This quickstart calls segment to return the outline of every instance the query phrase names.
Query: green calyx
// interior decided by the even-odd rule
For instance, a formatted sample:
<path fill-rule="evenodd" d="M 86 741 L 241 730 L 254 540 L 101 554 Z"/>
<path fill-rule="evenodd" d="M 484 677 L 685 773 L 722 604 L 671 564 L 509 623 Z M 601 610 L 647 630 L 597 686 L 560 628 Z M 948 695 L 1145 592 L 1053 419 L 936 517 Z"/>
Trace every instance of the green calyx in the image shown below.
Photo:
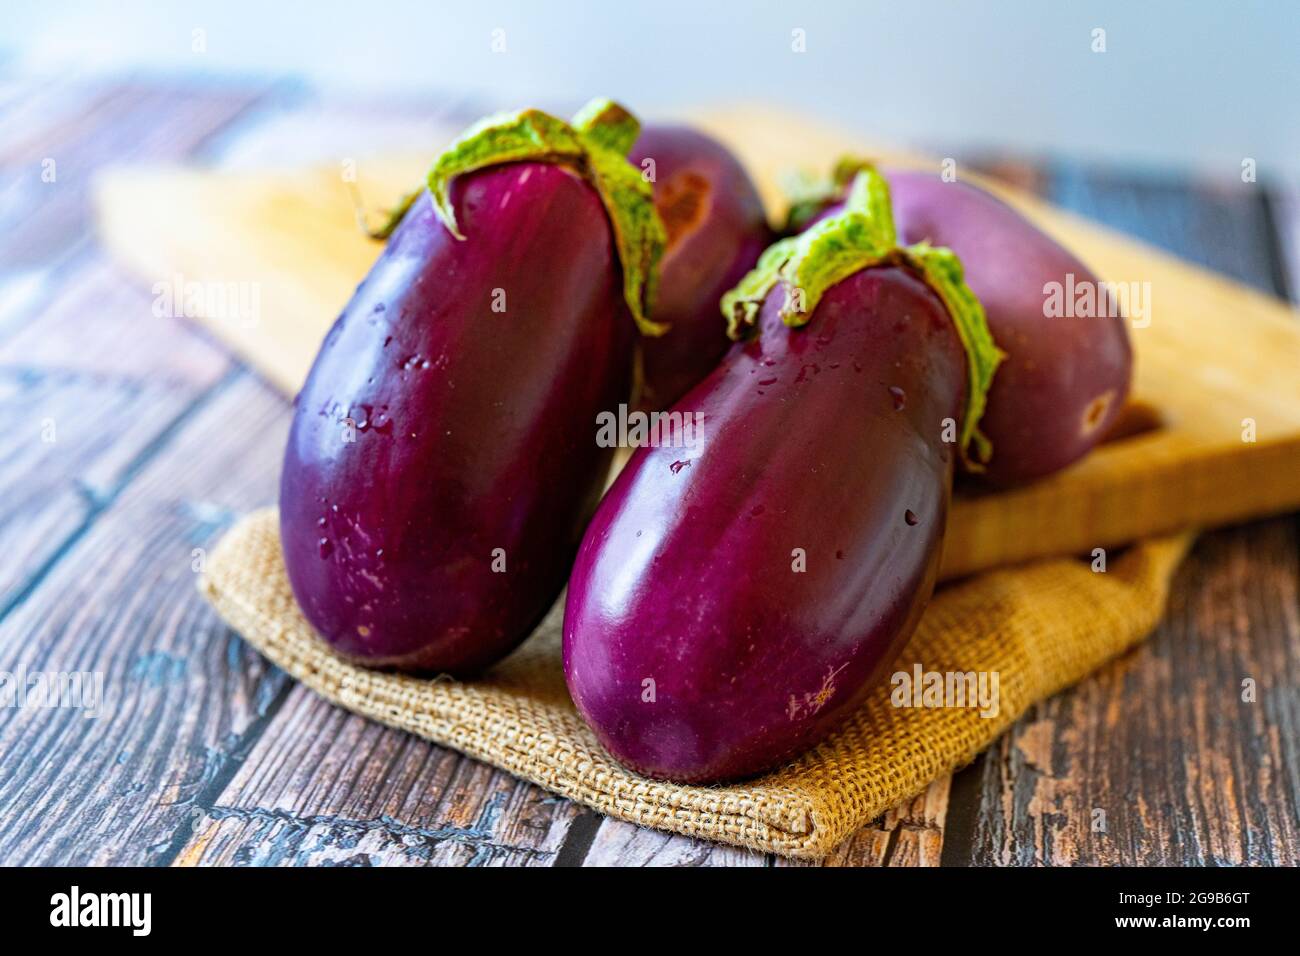
<path fill-rule="evenodd" d="M 951 250 L 920 243 L 907 247 L 898 247 L 888 183 L 870 164 L 858 163 L 846 180 L 848 190 L 843 209 L 800 234 L 774 243 L 761 257 L 756 267 L 722 298 L 721 305 L 732 339 L 741 339 L 755 328 L 764 301 L 780 285 L 785 296 L 779 314 L 785 325 L 796 327 L 806 325 L 826 291 L 842 280 L 866 268 L 881 265 L 901 265 L 916 274 L 939 296 L 954 324 L 968 358 L 968 393 L 959 446 L 968 468 L 979 471 L 992 453 L 991 445 L 978 428 L 994 374 L 1004 355 L 993 340 L 982 305 L 965 282 L 961 262 Z"/>
<path fill-rule="evenodd" d="M 998 367 L 1006 356 L 997 346 L 987 322 L 983 307 L 965 281 L 962 263 L 953 251 L 945 247 L 933 247 L 922 241 L 902 250 L 906 262 L 917 271 L 942 300 L 954 324 L 967 355 L 969 380 L 967 406 L 960 438 L 960 448 L 968 468 L 979 472 L 992 457 L 992 444 L 977 427 L 987 404 L 987 395 Z"/>
<path fill-rule="evenodd" d="M 661 336 L 669 326 L 650 320 L 658 279 L 658 265 L 666 245 L 666 232 L 654 205 L 652 186 L 625 157 L 639 134 L 639 122 L 621 106 L 604 98 L 589 102 L 569 124 L 535 108 L 494 115 L 477 122 L 443 151 L 428 174 L 427 183 L 438 216 L 455 238 L 463 240 L 450 199 L 450 183 L 457 176 L 490 166 L 521 161 L 554 162 L 571 168 L 595 187 L 609 217 L 622 267 L 625 300 L 642 334 Z M 384 234 L 388 234 L 410 205 L 409 199 L 393 215 Z"/>
<path fill-rule="evenodd" d="M 829 176 L 819 177 L 803 172 L 792 175 L 785 184 L 785 192 L 789 203 L 784 232 L 790 234 L 800 232 L 828 206 L 840 201 L 859 172 L 876 169 L 873 162 L 847 154 L 838 159 Z"/>

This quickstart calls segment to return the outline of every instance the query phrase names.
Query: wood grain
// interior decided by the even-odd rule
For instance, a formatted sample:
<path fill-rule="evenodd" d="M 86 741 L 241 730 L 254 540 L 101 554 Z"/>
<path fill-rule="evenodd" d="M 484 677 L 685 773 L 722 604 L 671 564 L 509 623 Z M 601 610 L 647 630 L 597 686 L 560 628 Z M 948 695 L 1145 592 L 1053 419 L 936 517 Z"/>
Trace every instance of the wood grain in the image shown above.
<path fill-rule="evenodd" d="M 974 841 L 961 859 L 952 848 L 945 861 L 983 864 L 1296 865 L 1300 860 L 1300 789 L 1297 778 L 1300 707 L 1293 692 L 1300 675 L 1300 616 L 1297 612 L 1298 538 L 1290 519 L 1212 534 L 1194 552 L 1179 575 L 1166 620 L 1145 645 L 1077 687 L 1037 706 L 966 772 L 973 776 Z M 1243 680 L 1255 681 L 1257 700 L 1243 702 Z"/>
<path fill-rule="evenodd" d="M 154 317 L 149 293 L 104 267 L 88 237 L 87 177 L 105 164 L 142 155 L 197 155 L 210 136 L 238 119 L 257 94 L 226 91 L 211 97 L 129 87 L 100 89 L 77 84 L 42 85 L 14 97 L 16 113 L 4 112 L 0 167 L 19 174 L 0 214 L 4 242 L 0 286 L 8 295 L 0 315 L 0 396 L 15 428 L 0 457 L 0 545 L 7 555 L 0 574 L 0 664 L 6 671 L 86 672 L 103 678 L 102 714 L 91 719 L 75 708 L 0 708 L 0 750 L 7 770 L 0 782 L 0 858 L 8 863 L 149 862 L 164 854 L 184 810 L 182 794 L 202 788 L 238 751 L 240 734 L 256 722 L 285 684 L 232 636 L 219 629 L 202 649 L 186 641 L 195 620 L 209 613 L 193 593 L 195 551 L 219 533 L 231 514 L 225 495 L 269 494 L 273 459 L 244 458 L 240 447 L 214 460 L 195 453 L 222 447 L 208 438 L 195 447 L 180 443 L 180 459 L 159 470 L 158 462 L 207 406 L 239 378 L 226 354 L 175 319 Z M 39 157 L 54 154 L 60 165 L 55 182 L 39 182 Z M 235 388 L 235 399 L 256 426 L 256 408 Z M 206 461 L 208 485 L 193 479 L 189 467 Z M 266 433 L 274 457 L 284 434 Z M 231 438 L 229 421 L 215 423 Z"/>
<path fill-rule="evenodd" d="M 173 320 L 152 317 L 150 295 L 97 260 L 89 244 L 89 179 L 99 168 L 145 155 L 178 157 L 199 154 L 209 135 L 235 120 L 257 97 L 252 93 L 171 96 L 172 111 L 157 109 L 163 92 L 132 87 L 98 88 L 67 78 L 7 83 L 0 118 L 0 172 L 7 185 L 0 211 L 0 398 L 17 428 L 0 453 L 0 547 L 8 558 L 0 568 L 0 614 L 19 603 L 66 544 L 84 531 L 189 406 L 232 367 L 227 355 Z M 45 159 L 55 160 L 52 182 L 42 179 Z"/>
<path fill-rule="evenodd" d="M 85 672 L 102 675 L 104 694 L 101 714 L 92 720 L 73 708 L 0 710 L 0 748 L 11 771 L 0 779 L 0 858 L 11 864 L 148 864 L 169 860 L 178 831 L 187 830 L 192 810 L 230 775 L 288 683 L 217 621 L 195 590 L 197 563 L 242 505 L 273 500 L 276 466 L 284 444 L 287 416 L 283 401 L 244 373 L 236 373 L 206 399 L 79 538 L 67 545 L 39 585 L 0 620 L 0 653 L 10 671 Z"/>
<path fill-rule="evenodd" d="M 176 857 L 175 865 L 507 865 L 550 866 L 580 808 L 487 766 L 341 710 L 296 686 L 228 785 L 194 822 L 192 835 Z"/>
<path fill-rule="evenodd" d="M 89 202 L 92 180 L 99 171 L 113 165 L 130 165 L 148 157 L 154 162 L 192 156 L 215 129 L 233 121 L 257 99 L 261 91 L 224 90 L 217 92 L 174 90 L 144 85 L 121 85 L 97 88 L 86 81 L 69 90 L 58 88 L 51 98 L 26 109 L 7 138 L 0 138 L 0 167 L 6 171 L 5 218 L 22 223 L 22 228 L 0 231 L 0 260 L 7 270 L 45 269 L 84 248 L 93 235 Z"/>
<path fill-rule="evenodd" d="M 683 836 L 652 830 L 609 818 L 602 818 L 594 839 L 581 864 L 587 867 L 636 866 L 711 867 L 744 867 L 767 866 L 770 861 L 770 856 L 741 848 L 713 844 Z"/>
<path fill-rule="evenodd" d="M 955 780 L 947 832 L 960 834 L 944 850 L 945 863 L 998 865 L 1139 863 L 1144 865 L 1295 864 L 1300 856 L 1297 822 L 1300 818 L 1300 702 L 1295 695 L 1300 657 L 1300 528 L 1291 517 L 1205 535 L 1177 576 L 1165 620 L 1146 644 L 1086 682 L 1033 708 L 1008 734 Z M 1132 230 L 1196 259 L 1223 266 L 1256 287 L 1283 291 L 1277 263 L 1281 260 L 1264 192 L 1184 183 L 1149 190 L 1144 184 L 1066 167 L 1045 182 L 1055 200 L 1131 224 Z M 1242 681 L 1255 681 L 1257 700 L 1244 703 Z"/>

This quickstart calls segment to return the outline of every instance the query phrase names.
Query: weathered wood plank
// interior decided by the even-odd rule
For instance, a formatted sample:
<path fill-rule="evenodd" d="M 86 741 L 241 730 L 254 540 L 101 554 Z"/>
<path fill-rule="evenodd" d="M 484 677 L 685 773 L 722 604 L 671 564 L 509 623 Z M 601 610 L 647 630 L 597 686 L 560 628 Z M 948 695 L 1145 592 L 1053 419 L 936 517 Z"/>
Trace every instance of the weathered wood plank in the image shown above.
<path fill-rule="evenodd" d="M 187 838 L 196 813 L 221 791 L 287 686 L 286 680 L 219 623 L 194 588 L 197 563 L 237 510 L 272 500 L 288 417 L 285 402 L 246 374 L 238 373 L 214 391 L 86 531 L 63 550 L 40 584 L 0 620 L 0 658 L 11 672 L 85 672 L 102 675 L 103 693 L 99 716 L 89 720 L 79 709 L 0 708 L 0 753 L 7 771 L 0 779 L 0 859 L 9 864 L 149 864 L 169 861 Z"/>
<path fill-rule="evenodd" d="M 0 452 L 0 547 L 7 559 L 0 566 L 0 618 L 71 539 L 81 533 L 129 479 L 159 439 L 183 419 L 186 409 L 233 368 L 227 355 L 176 319 L 154 317 L 150 295 L 91 257 L 34 318 L 0 342 L 0 407 L 16 430 Z"/>
<path fill-rule="evenodd" d="M 1269 206 L 1270 220 L 1276 237 L 1278 266 L 1281 277 L 1279 285 L 1285 287 L 1288 296 L 1293 303 L 1300 305 L 1300 188 L 1282 188 L 1274 190 Z"/>
<path fill-rule="evenodd" d="M 1 113 L 0 168 L 8 173 L 0 217 L 0 244 L 36 242 L 52 228 L 73 239 L 85 255 L 33 259 L 29 270 L 21 260 L 0 252 L 0 403 L 17 429 L 0 457 L 0 546 L 7 559 L 0 567 L 0 617 L 35 584 L 68 543 L 85 530 L 163 435 L 181 420 L 186 408 L 230 370 L 227 355 L 174 319 L 153 317 L 151 294 L 107 267 L 82 240 L 88 211 L 85 175 L 124 156 L 116 141 L 106 142 L 107 124 L 157 128 L 165 154 L 174 156 L 203 146 L 202 122 L 225 124 L 249 99 L 220 95 L 217 106 L 204 108 L 196 95 L 177 99 L 170 114 L 154 95 L 132 96 L 75 82 L 18 84 L 5 101 L 10 108 Z M 40 182 L 40 157 L 54 151 L 73 157 L 78 175 Z M 46 221 L 49 203 L 60 204 L 63 227 Z"/>
<path fill-rule="evenodd" d="M 160 86 L 139 84 L 85 89 L 84 107 L 53 111 L 45 122 L 15 124 L 10 136 L 0 139 L 0 174 L 7 184 L 0 200 L 0 220 L 15 225 L 0 231 L 0 259 L 5 273 L 49 270 L 65 257 L 87 248 L 93 232 L 89 198 L 93 174 L 107 165 L 173 159 L 192 155 L 218 129 L 236 118 L 262 95 L 262 89 L 174 90 Z"/>
<path fill-rule="evenodd" d="M 1136 177 L 1070 163 L 1059 163 L 1051 167 L 1044 184 L 1044 195 L 1056 205 L 1085 215 L 1266 292 L 1279 294 L 1270 262 L 1273 255 L 1273 238 L 1268 226 L 1267 193 L 1263 184 L 1241 182 L 1239 168 L 1230 168 L 1214 179 Z M 1141 276 L 1121 276 L 1125 281 L 1142 280 Z"/>
<path fill-rule="evenodd" d="M 1297 728 L 1300 724 L 1300 703 L 1295 696 L 1300 629 L 1297 625 L 1297 521 L 1286 517 L 1209 535 L 1200 542 L 1177 578 L 1166 618 L 1148 643 L 1091 680 L 1036 707 L 955 781 L 944 863 L 1010 864 L 1163 864 L 1252 863 L 1293 864 L 1300 858 Z M 1269 291 L 1281 292 L 1269 207 L 1260 187 L 1227 178 L 1211 187 L 1133 181 L 1063 166 L 1050 178 L 1052 198 Z M 1243 679 L 1257 682 L 1257 704 L 1241 701 Z"/>
<path fill-rule="evenodd" d="M 0 546 L 6 558 L 0 565 L 0 616 L 38 575 L 41 569 L 111 498 L 158 437 L 174 422 L 187 397 L 177 389 L 145 386 L 130 388 L 54 372 L 0 368 L 0 407 L 18 427 L 0 452 Z"/>
<path fill-rule="evenodd" d="M 37 109 L 40 122 L 21 122 L 4 142 L 4 168 L 22 173 L 3 197 L 4 242 L 23 246 L 26 258 L 3 253 L 5 276 L 0 286 L 0 397 L 19 431 L 0 456 L 0 543 L 7 558 L 0 576 L 0 663 L 6 670 L 89 671 L 105 680 L 104 693 L 132 713 L 187 666 L 181 656 L 153 649 L 130 655 L 112 639 L 152 622 L 158 643 L 167 644 L 184 623 L 185 606 L 141 603 L 148 591 L 129 576 L 156 583 L 171 574 L 192 587 L 191 550 L 184 534 L 149 537 L 160 528 L 122 520 L 122 491 L 231 371 L 226 355 L 175 319 L 154 317 L 151 295 L 96 260 L 88 235 L 87 177 L 106 163 L 161 153 L 173 157 L 200 150 L 208 134 L 234 117 L 251 101 L 248 94 L 167 96 L 161 88 L 146 93 L 59 87 L 58 109 Z M 0 751 L 7 769 L 2 800 L 23 811 L 8 815 L 0 859 L 88 860 L 109 858 L 95 842 L 100 813 L 118 815 L 117 799 L 149 790 L 121 776 L 138 768 L 138 752 L 152 749 L 156 732 L 176 732 L 181 722 L 199 719 L 191 711 L 158 728 L 149 712 L 115 737 L 116 750 L 84 749 L 107 718 L 88 721 L 75 709 L 6 708 L 0 711 Z M 265 695 L 246 700 L 250 688 L 265 687 L 266 668 L 256 664 L 228 674 L 228 667 L 203 677 L 211 685 L 231 681 L 221 694 L 220 713 L 264 708 Z M 34 793 L 72 791 L 71 775 L 94 786 L 98 769 L 115 759 L 113 772 L 100 775 L 99 804 L 68 805 L 45 819 Z M 195 536 L 213 535 L 224 514 L 196 501 L 180 518 Z M 41 182 L 39 159 L 54 153 L 57 145 L 63 171 L 51 182 Z M 199 738 L 193 751 L 212 768 L 222 740 Z M 135 859 L 146 860 L 151 848 L 141 843 Z M 216 659 L 225 661 L 238 646 L 222 649 Z M 96 523 L 109 510 L 112 522 Z"/>
<path fill-rule="evenodd" d="M 767 866 L 770 858 L 766 855 L 740 848 L 712 843 L 641 827 L 611 818 L 603 818 L 582 864 L 587 867 L 636 866 L 712 867 L 721 866 Z"/>
<path fill-rule="evenodd" d="M 202 334 L 191 322 L 171 314 L 155 314 L 155 297 L 149 287 L 125 279 L 120 271 L 96 255 L 88 258 L 54 290 L 35 315 L 0 340 L 0 368 L 62 375 L 65 379 L 118 385 L 131 390 L 146 387 L 175 389 L 191 398 L 226 375 L 234 365 L 226 351 Z M 159 277 L 160 282 L 172 283 L 173 277 Z M 160 313 L 165 301 L 159 296 Z"/>
<path fill-rule="evenodd" d="M 9 75 L 0 80 L 0 145 L 0 167 L 5 165 L 8 157 L 15 155 L 10 144 L 27 143 L 26 157 L 44 151 L 31 149 L 31 144 L 42 142 L 51 130 L 68 127 L 79 117 L 86 117 L 110 92 L 109 88 L 85 78 L 62 72 L 54 75 Z"/>
<path fill-rule="evenodd" d="M 979 767 L 982 796 L 970 862 L 991 864 L 1296 865 L 1300 860 L 1300 705 L 1293 690 L 1300 681 L 1300 595 L 1297 590 L 1299 542 L 1292 519 L 1282 519 L 1209 535 L 1190 557 L 1172 594 L 1167 618 L 1148 643 L 1086 683 L 1035 708 L 989 752 Z M 1245 680 L 1255 681 L 1255 701 L 1242 700 Z"/>
<path fill-rule="evenodd" d="M 575 805 L 454 752 L 349 713 L 296 686 L 230 782 L 196 823 L 191 837 L 176 859 L 176 865 L 526 865 L 550 865 L 579 809 Z"/>

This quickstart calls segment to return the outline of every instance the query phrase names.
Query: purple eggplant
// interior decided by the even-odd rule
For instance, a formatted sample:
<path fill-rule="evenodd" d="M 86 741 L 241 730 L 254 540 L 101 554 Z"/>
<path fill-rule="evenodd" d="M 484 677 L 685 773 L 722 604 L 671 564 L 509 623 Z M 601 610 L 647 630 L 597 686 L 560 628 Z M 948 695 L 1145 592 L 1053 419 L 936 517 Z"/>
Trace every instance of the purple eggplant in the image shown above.
<path fill-rule="evenodd" d="M 887 170 L 899 239 L 905 243 L 929 241 L 952 249 L 963 262 L 967 282 L 984 307 L 990 329 L 1007 354 L 990 393 L 981 428 L 989 441 L 991 456 L 976 465 L 985 480 L 998 485 L 1011 485 L 1050 475 L 1084 456 L 1106 436 L 1127 399 L 1132 371 L 1132 355 L 1125 318 L 1104 284 L 1077 258 L 1010 207 L 983 189 L 916 170 Z M 798 226 L 835 213 L 839 204 L 813 201 L 796 206 L 791 220 Z M 1084 314 L 1060 314 L 1061 297 L 1085 289 L 1091 297 Z M 862 164 L 848 159 L 838 167 L 830 191 L 840 191 Z"/>
<path fill-rule="evenodd" d="M 720 143 L 691 128 L 678 126 L 647 126 L 628 158 L 647 175 L 653 172 L 655 205 L 666 228 L 667 246 L 661 265 L 661 281 L 655 307 L 655 319 L 671 327 L 665 335 L 640 340 L 642 379 L 640 403 L 645 409 L 666 409 L 716 366 L 732 344 L 718 315 L 718 300 L 756 264 L 759 255 L 773 240 L 760 196 L 739 161 Z"/>
<path fill-rule="evenodd" d="M 638 448 L 603 500 L 585 534 L 570 581 L 564 623 L 564 669 L 572 698 L 603 744 L 622 764 L 643 775 L 688 782 L 714 782 L 746 777 L 782 764 L 825 737 L 856 706 L 914 629 L 935 584 L 955 461 L 976 434 L 979 410 L 998 358 L 977 303 L 961 283 L 960 265 L 947 250 L 895 248 L 885 181 L 864 171 L 847 208 L 802 236 L 773 245 L 723 307 L 758 336 L 736 344 L 716 369 L 671 410 L 701 416 L 696 446 Z"/>
<path fill-rule="evenodd" d="M 597 413 L 627 399 L 632 381 L 636 326 L 654 330 L 645 313 L 663 240 L 648 185 L 624 156 L 637 135 L 636 121 L 611 103 L 587 108 L 572 126 L 536 111 L 486 119 L 441 155 L 429 177 L 429 188 L 408 203 L 385 249 L 330 331 L 297 400 L 280 487 L 280 526 L 285 562 L 294 594 L 308 621 L 341 654 L 370 666 L 467 674 L 489 666 L 527 636 L 557 597 L 606 476 L 610 453 L 591 440 Z"/>

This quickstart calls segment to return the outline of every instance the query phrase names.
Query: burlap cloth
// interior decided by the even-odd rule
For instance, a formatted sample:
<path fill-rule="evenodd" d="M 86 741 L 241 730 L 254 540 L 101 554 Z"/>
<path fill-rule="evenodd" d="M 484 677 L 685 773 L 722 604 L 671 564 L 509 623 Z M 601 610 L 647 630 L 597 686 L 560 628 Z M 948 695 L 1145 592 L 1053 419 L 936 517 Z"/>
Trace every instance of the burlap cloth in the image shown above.
<path fill-rule="evenodd" d="M 903 671 L 920 662 L 928 672 L 998 671 L 1000 678 L 1000 713 L 988 719 L 973 708 L 892 707 L 886 682 L 841 731 L 788 767 L 752 782 L 722 787 L 682 786 L 648 780 L 625 771 L 604 752 L 571 703 L 563 679 L 560 654 L 561 603 L 524 645 L 483 679 L 469 683 L 375 673 L 343 662 L 316 638 L 294 602 L 283 567 L 274 508 L 246 516 L 212 552 L 199 587 L 225 620 L 271 661 L 329 700 L 352 711 L 450 747 L 609 815 L 647 826 L 794 857 L 821 858 L 858 828 L 925 788 L 936 777 L 968 762 L 1032 704 L 1077 681 L 1145 636 L 1161 617 L 1171 576 L 1192 540 L 1190 534 L 1147 542 L 1113 558 L 1106 573 L 1096 573 L 1082 560 L 1062 559 L 991 572 L 939 590 L 897 666 Z"/>

